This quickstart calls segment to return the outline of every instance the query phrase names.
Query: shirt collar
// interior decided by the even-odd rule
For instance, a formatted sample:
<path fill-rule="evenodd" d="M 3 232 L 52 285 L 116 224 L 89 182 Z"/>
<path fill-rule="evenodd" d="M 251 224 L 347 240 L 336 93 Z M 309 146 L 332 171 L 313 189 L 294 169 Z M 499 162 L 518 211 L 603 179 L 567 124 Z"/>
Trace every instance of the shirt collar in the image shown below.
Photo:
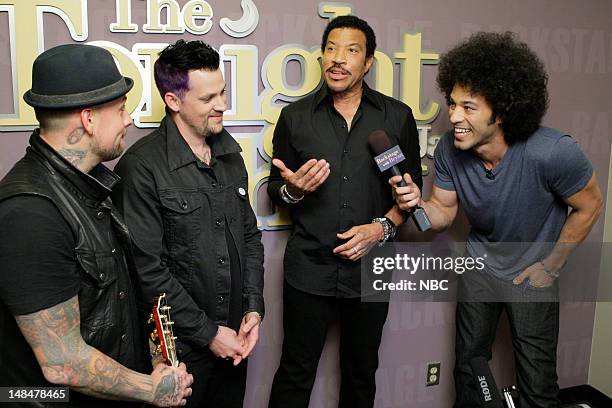
<path fill-rule="evenodd" d="M 381 95 L 372 90 L 367 84 L 368 83 L 363 82 L 363 88 L 362 101 L 365 100 L 373 106 L 379 110 L 383 111 L 383 103 Z M 314 99 L 314 106 L 316 110 L 325 100 L 331 104 L 332 98 L 328 88 L 324 83 L 323 85 L 316 93 Z"/>
<path fill-rule="evenodd" d="M 112 189 L 119 181 L 120 177 L 101 163 L 98 164 L 87 173 L 81 171 L 71 163 L 63 157 L 40 137 L 39 129 L 36 129 L 30 137 L 30 144 L 35 151 L 47 158 L 49 164 L 67 180 L 71 182 L 86 198 L 100 202 L 104 201 L 110 194 Z"/>
<path fill-rule="evenodd" d="M 169 170 L 172 171 L 191 163 L 197 162 L 197 158 L 189 146 L 180 133 L 174 122 L 170 116 L 166 115 L 160 124 L 160 131 L 166 135 L 167 145 L 167 154 Z M 210 146 L 212 155 L 211 166 L 214 165 L 215 159 L 228 154 L 240 153 L 242 150 L 240 146 L 224 128 L 221 133 L 207 138 L 207 142 Z"/>
<path fill-rule="evenodd" d="M 381 94 L 376 92 L 373 90 L 364 82 L 363 84 L 363 88 L 364 90 L 363 95 L 367 101 L 368 101 L 377 109 L 381 111 L 383 110 L 384 103 Z"/>

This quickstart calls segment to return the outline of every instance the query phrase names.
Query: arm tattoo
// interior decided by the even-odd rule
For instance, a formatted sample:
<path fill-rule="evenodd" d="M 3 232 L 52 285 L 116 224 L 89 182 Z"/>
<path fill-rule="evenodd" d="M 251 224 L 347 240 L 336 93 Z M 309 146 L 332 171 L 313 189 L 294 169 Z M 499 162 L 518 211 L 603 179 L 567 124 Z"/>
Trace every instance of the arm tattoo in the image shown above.
<path fill-rule="evenodd" d="M 50 383 L 67 385 L 79 392 L 97 397 L 109 399 L 134 400 L 150 402 L 153 396 L 153 385 L 151 376 L 135 372 L 126 368 L 111 358 L 85 343 L 80 334 L 80 316 L 77 295 L 69 300 L 47 309 L 27 315 L 17 316 L 16 320 L 24 336 L 32 348 L 46 378 Z"/>
<path fill-rule="evenodd" d="M 87 154 L 87 152 L 82 150 L 74 149 L 60 149 L 56 151 L 63 157 L 76 167 L 80 164 Z"/>

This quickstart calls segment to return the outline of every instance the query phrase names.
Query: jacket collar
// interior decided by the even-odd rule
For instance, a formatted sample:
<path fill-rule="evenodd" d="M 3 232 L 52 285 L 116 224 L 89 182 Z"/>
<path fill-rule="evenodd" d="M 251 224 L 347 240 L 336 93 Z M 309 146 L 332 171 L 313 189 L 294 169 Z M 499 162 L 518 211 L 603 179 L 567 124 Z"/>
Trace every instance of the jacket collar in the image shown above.
<path fill-rule="evenodd" d="M 54 171 L 60 174 L 87 198 L 100 202 L 104 201 L 110 194 L 113 187 L 121 178 L 101 163 L 96 166 L 88 173 L 84 173 L 78 169 L 58 153 L 40 137 L 38 128 L 32 134 L 30 138 L 30 144 L 32 151 L 39 155 L 43 156 Z"/>
<path fill-rule="evenodd" d="M 382 111 L 383 107 L 383 101 L 381 95 L 372 90 L 364 81 L 363 86 L 362 101 L 366 100 L 370 103 L 377 109 Z M 332 97 L 327 86 L 324 82 L 322 87 L 315 93 L 314 100 L 314 108 L 317 108 L 325 101 L 332 105 L 333 102 Z"/>
<path fill-rule="evenodd" d="M 180 133 L 176 125 L 170 116 L 166 115 L 160 124 L 159 130 L 162 134 L 166 135 L 167 155 L 169 170 L 172 171 L 184 166 L 198 161 L 195 155 Z M 241 147 L 224 128 L 221 134 L 210 136 L 207 140 L 211 148 L 212 159 L 211 166 L 214 165 L 215 159 L 225 155 L 243 152 Z"/>

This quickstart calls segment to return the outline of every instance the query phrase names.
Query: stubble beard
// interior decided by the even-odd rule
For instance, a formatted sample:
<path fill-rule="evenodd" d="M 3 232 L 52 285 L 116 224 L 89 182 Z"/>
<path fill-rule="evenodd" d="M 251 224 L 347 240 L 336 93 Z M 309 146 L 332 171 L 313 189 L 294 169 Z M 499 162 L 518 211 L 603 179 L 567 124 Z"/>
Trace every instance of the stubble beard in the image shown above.
<path fill-rule="evenodd" d="M 121 156 L 124 150 L 124 145 L 122 141 L 125 136 L 125 133 L 121 139 L 120 139 L 118 144 L 114 145 L 109 149 L 103 149 L 98 145 L 93 146 L 92 153 L 99 157 L 101 162 L 105 162 L 113 160 Z"/>
<path fill-rule="evenodd" d="M 223 130 L 223 126 L 222 124 L 214 125 L 210 125 L 206 123 L 202 126 L 201 126 L 196 129 L 198 134 L 199 134 L 205 138 L 207 138 L 214 135 L 220 134 Z"/>

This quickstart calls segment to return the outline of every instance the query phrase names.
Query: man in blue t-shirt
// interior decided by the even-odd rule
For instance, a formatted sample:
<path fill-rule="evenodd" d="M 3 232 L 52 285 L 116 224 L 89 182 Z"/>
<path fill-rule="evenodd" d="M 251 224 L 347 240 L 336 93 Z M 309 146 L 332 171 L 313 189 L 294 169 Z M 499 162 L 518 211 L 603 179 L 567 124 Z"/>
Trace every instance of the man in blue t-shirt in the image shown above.
<path fill-rule="evenodd" d="M 407 186 L 399 187 L 400 176 L 391 179 L 400 208 L 407 210 L 418 204 L 425 209 L 434 230 L 441 231 L 453 224 L 460 204 L 471 225 L 467 246 L 468 254 L 476 258 L 493 249 L 499 256 L 488 258 L 483 272 L 466 273 L 460 280 L 460 301 L 500 288 L 506 295 L 521 287 L 520 293 L 555 293 L 558 273 L 572 250 L 587 236 L 602 210 L 602 197 L 590 162 L 571 137 L 554 129 L 539 127 L 548 105 L 547 76 L 543 65 L 532 51 L 510 33 L 477 33 L 441 57 L 437 81 L 449 104 L 449 117 L 454 129 L 442 138 L 435 152 L 436 176 L 430 200 L 423 201 L 419 190 L 408 174 L 403 175 Z M 455 368 L 456 408 L 480 407 L 478 390 L 470 365 L 472 358 L 480 356 L 490 359 L 498 321 L 502 310 L 506 311 L 510 321 L 518 385 L 524 407 L 559 407 L 556 367 L 559 309 L 557 302 L 519 302 L 504 298 L 505 302 L 459 301 L 456 313 L 456 359 Z"/>

